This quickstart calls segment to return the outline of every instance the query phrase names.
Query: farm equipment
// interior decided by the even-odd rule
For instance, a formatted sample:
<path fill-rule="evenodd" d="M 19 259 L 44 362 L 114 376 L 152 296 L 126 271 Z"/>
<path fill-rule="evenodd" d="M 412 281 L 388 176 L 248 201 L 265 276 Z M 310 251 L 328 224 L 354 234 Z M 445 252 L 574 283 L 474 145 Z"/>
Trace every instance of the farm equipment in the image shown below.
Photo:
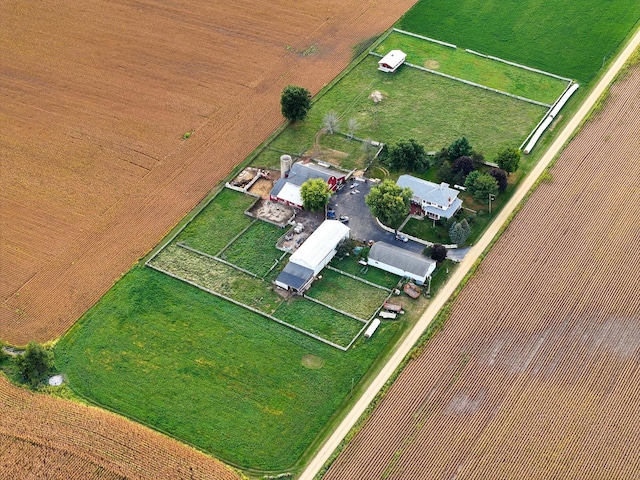
<path fill-rule="evenodd" d="M 404 285 L 403 289 L 406 294 L 410 297 L 414 299 L 417 299 L 420 295 L 422 291 L 423 290 L 412 282 L 409 282 Z"/>

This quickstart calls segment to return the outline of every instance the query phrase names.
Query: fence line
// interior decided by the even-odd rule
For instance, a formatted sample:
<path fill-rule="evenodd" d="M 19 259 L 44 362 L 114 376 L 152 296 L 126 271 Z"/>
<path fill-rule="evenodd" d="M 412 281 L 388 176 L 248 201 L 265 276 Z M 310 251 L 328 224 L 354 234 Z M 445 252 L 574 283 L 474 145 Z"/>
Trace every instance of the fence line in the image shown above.
<path fill-rule="evenodd" d="M 552 77 L 563 81 L 572 82 L 572 79 L 564 77 L 545 71 L 514 62 L 490 55 L 483 54 L 479 52 L 469 49 L 465 49 L 465 51 L 471 54 L 496 61 L 527 70 L 537 73 Z"/>
<path fill-rule="evenodd" d="M 253 220 L 249 225 L 238 234 L 231 239 L 216 255 L 220 255 L 227 249 L 241 236 L 253 226 L 258 220 L 258 219 L 254 217 L 250 217 L 254 219 Z"/>
<path fill-rule="evenodd" d="M 160 267 L 148 264 L 148 267 L 160 272 L 180 281 L 184 282 L 208 293 L 230 302 L 236 305 L 249 310 L 261 316 L 306 335 L 342 351 L 347 351 L 354 341 L 353 339 L 349 345 L 350 346 L 345 347 L 337 344 L 312 333 L 290 324 L 282 320 L 265 313 L 255 308 L 233 299 L 225 295 L 174 274 Z"/>
<path fill-rule="evenodd" d="M 331 266 L 332 265 L 327 265 L 326 268 L 335 272 L 366 284 L 371 286 L 388 292 L 393 291 L 388 288 L 368 281 L 362 278 Z"/>
<path fill-rule="evenodd" d="M 363 323 L 367 323 L 367 320 L 362 319 L 345 311 L 339 309 L 325 303 L 315 298 L 311 297 L 306 294 L 302 294 L 304 298 L 327 308 L 334 311 L 346 316 Z"/>
<path fill-rule="evenodd" d="M 428 37 L 416 34 L 415 33 L 402 30 L 393 27 L 393 31 L 406 35 L 414 37 L 438 44 L 455 49 L 457 49 L 456 45 L 435 39 Z"/>
<path fill-rule="evenodd" d="M 216 256 L 205 253 L 195 249 L 186 245 L 181 242 L 176 243 L 176 245 L 181 248 L 185 249 L 194 253 L 198 255 L 206 257 L 224 264 L 230 267 L 238 270 L 253 277 L 259 279 L 263 279 L 255 274 L 238 266 Z"/>
<path fill-rule="evenodd" d="M 480 84 L 434 70 L 424 67 L 406 62 L 403 64 L 420 70 L 440 76 L 456 81 L 472 86 L 503 95 L 540 106 L 550 108 L 551 105 L 524 97 L 512 94 Z M 371 55 L 378 57 L 382 57 L 382 55 L 374 52 L 370 52 Z"/>

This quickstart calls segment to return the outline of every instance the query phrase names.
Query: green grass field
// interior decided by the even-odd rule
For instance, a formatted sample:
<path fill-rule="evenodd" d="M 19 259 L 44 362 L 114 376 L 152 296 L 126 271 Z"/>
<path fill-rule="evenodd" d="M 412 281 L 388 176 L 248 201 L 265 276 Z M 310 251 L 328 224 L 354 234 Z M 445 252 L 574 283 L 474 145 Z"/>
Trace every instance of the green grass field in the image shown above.
<path fill-rule="evenodd" d="M 215 255 L 235 237 L 252 223 L 254 219 L 242 213 L 255 202 L 257 198 L 224 188 L 216 195 L 215 200 L 208 204 L 183 231 L 177 236 L 176 241 L 183 242 L 193 248 L 211 255 Z"/>
<path fill-rule="evenodd" d="M 354 257 L 347 257 L 341 260 L 335 257 L 331 262 L 331 265 L 337 269 L 363 279 L 367 281 L 390 289 L 395 287 L 398 284 L 400 277 L 380 269 L 361 265 L 358 262 Z"/>
<path fill-rule="evenodd" d="M 322 279 L 315 281 L 307 295 L 363 319 L 367 320 L 382 303 L 389 293 L 384 290 L 376 288 L 326 268 L 322 273 Z"/>
<path fill-rule="evenodd" d="M 468 48 L 574 79 L 581 83 L 589 83 L 603 64 L 603 59 L 608 60 L 640 19 L 640 0 L 609 0 L 604 3 L 599 0 L 528 0 L 507 2 L 499 0 L 421 0 L 401 18 L 397 25 L 401 29 L 455 44 L 460 48 Z"/>
<path fill-rule="evenodd" d="M 166 432 L 226 461 L 244 468 L 275 471 L 292 467 L 349 394 L 353 378 L 357 383 L 402 327 L 401 322 L 386 323 L 371 341 L 359 341 L 347 352 L 342 352 L 148 268 L 130 270 L 60 341 L 55 350 L 57 368 L 66 375 L 74 391 L 93 401 Z"/>
<path fill-rule="evenodd" d="M 276 244 L 279 238 L 284 234 L 286 230 L 260 220 L 256 222 L 227 248 L 219 257 L 249 271 L 261 277 L 263 277 L 280 257 L 284 254 L 276 248 Z M 286 263 L 287 259 L 284 258 L 281 265 L 275 267 L 270 276 L 274 278 Z"/>
<path fill-rule="evenodd" d="M 551 105 L 557 100 L 567 86 L 568 82 L 469 53 L 461 48 L 455 49 L 397 32 L 392 32 L 374 51 L 383 55 L 394 49 L 400 49 L 407 54 L 407 62 L 470 81 L 508 93 Z"/>
<path fill-rule="evenodd" d="M 489 160 L 506 147 L 518 147 L 546 112 L 545 108 L 474 87 L 452 80 L 410 68 L 402 68 L 392 75 L 377 71 L 377 58 L 369 55 L 314 104 L 306 121 L 290 125 L 271 143 L 270 148 L 291 153 L 301 152 L 313 144 L 314 135 L 322 126 L 322 120 L 328 111 L 336 111 L 345 122 L 354 117 L 361 127 L 354 133 L 361 138 L 369 138 L 387 143 L 413 138 L 424 144 L 427 150 L 438 150 L 465 135 L 477 151 L 482 151 Z M 273 165 L 277 158 L 274 151 L 265 151 L 254 160 L 253 164 L 257 166 Z M 376 104 L 367 97 L 376 89 L 384 94 L 384 100 Z"/>

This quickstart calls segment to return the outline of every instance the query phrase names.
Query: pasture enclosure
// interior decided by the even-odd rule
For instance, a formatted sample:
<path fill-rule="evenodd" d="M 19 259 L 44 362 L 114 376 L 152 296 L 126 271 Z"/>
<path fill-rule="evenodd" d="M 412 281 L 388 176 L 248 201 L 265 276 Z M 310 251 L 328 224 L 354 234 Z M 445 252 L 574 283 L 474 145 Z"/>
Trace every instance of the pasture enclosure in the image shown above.
<path fill-rule="evenodd" d="M 638 360 L 640 356 L 640 301 L 637 292 L 640 281 L 640 252 L 628 248 L 628 239 L 640 237 L 640 228 L 636 218 L 640 165 L 637 161 L 640 124 L 640 65 L 637 61 L 610 90 L 601 110 L 592 116 L 564 150 L 546 179 L 540 183 L 455 301 L 444 329 L 417 352 L 360 430 L 322 478 L 329 479 L 358 478 L 443 478 L 476 479 L 635 478 L 640 470 L 640 400 Z M 617 168 L 611 169 L 610 158 L 617 158 Z M 606 215 L 597 212 L 604 205 Z"/>
<path fill-rule="evenodd" d="M 292 468 L 380 355 L 406 326 L 401 322 L 384 323 L 373 341 L 360 341 L 344 352 L 282 326 L 255 313 L 149 268 L 139 267 L 129 272 L 59 342 L 56 348 L 56 366 L 66 375 L 73 390 L 90 400 L 171 435 L 227 462 L 245 469 L 276 472 Z"/>
<path fill-rule="evenodd" d="M 605 9 L 598 0 L 583 0 L 568 2 L 561 0 L 528 0 L 516 2 L 505 2 L 498 0 L 464 0 L 453 2 L 446 0 L 421 0 L 396 23 L 399 28 L 452 43 L 463 49 L 467 48 L 575 79 L 581 84 L 588 84 L 611 57 L 640 20 L 640 0 L 614 0 L 607 2 Z"/>
<path fill-rule="evenodd" d="M 221 180 L 283 122 L 278 106 L 281 89 L 287 84 L 302 84 L 315 94 L 351 61 L 353 46 L 386 30 L 415 0 L 401 0 L 377 5 L 355 1 L 279 3 L 246 0 L 205 3 L 190 0 L 175 3 L 89 2 L 81 6 L 70 0 L 41 4 L 10 1 L 1 4 L 0 48 L 3 60 L 0 147 L 3 168 L 0 177 L 0 253 L 3 274 L 0 278 L 0 338 L 14 344 L 51 340 L 65 332 L 133 263 L 147 252 Z"/>
<path fill-rule="evenodd" d="M 424 144 L 427 150 L 438 151 L 456 138 L 466 136 L 474 147 L 490 158 L 506 147 L 518 147 L 544 115 L 548 107 L 532 104 L 406 66 L 391 74 L 377 71 L 377 57 L 367 56 L 353 68 L 314 103 L 305 122 L 289 125 L 252 163 L 257 166 L 276 167 L 281 152 L 294 154 L 312 151 L 317 132 L 322 128 L 324 115 L 334 110 L 340 118 L 342 132 L 346 132 L 348 121 L 353 117 L 358 125 L 355 135 L 390 144 L 411 137 Z M 321 140 L 338 138 L 340 142 L 355 145 L 354 152 L 361 152 L 361 143 L 335 135 L 321 135 Z M 373 92 L 380 92 L 382 100 L 376 103 L 370 97 Z"/>
<path fill-rule="evenodd" d="M 53 479 L 104 480 L 118 480 L 125 478 L 156 480 L 239 480 L 240 476 L 218 461 L 159 433 L 109 412 L 70 401 L 32 393 L 12 385 L 4 376 L 0 375 L 0 452 L 0 469 L 3 478 L 30 480 Z"/>

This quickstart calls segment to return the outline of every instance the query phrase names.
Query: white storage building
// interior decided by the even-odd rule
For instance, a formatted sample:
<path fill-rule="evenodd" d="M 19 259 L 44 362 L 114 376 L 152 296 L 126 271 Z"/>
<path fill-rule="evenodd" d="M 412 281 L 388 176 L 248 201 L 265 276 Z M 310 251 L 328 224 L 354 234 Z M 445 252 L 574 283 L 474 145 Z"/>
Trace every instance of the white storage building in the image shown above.
<path fill-rule="evenodd" d="M 368 265 L 373 266 L 397 275 L 413 279 L 418 285 L 422 285 L 426 281 L 427 277 L 431 276 L 436 267 L 436 262 L 424 256 L 384 242 L 376 242 L 371 247 L 368 258 Z"/>
<path fill-rule="evenodd" d="M 400 50 L 390 50 L 378 63 L 378 69 L 384 72 L 391 73 L 395 72 L 399 67 L 405 60 L 408 55 Z"/>
<path fill-rule="evenodd" d="M 288 264 L 276 280 L 276 285 L 282 288 L 303 291 L 309 287 L 314 277 L 329 263 L 336 253 L 338 244 L 343 240 L 348 238 L 350 229 L 338 220 L 325 220 L 290 257 Z"/>

